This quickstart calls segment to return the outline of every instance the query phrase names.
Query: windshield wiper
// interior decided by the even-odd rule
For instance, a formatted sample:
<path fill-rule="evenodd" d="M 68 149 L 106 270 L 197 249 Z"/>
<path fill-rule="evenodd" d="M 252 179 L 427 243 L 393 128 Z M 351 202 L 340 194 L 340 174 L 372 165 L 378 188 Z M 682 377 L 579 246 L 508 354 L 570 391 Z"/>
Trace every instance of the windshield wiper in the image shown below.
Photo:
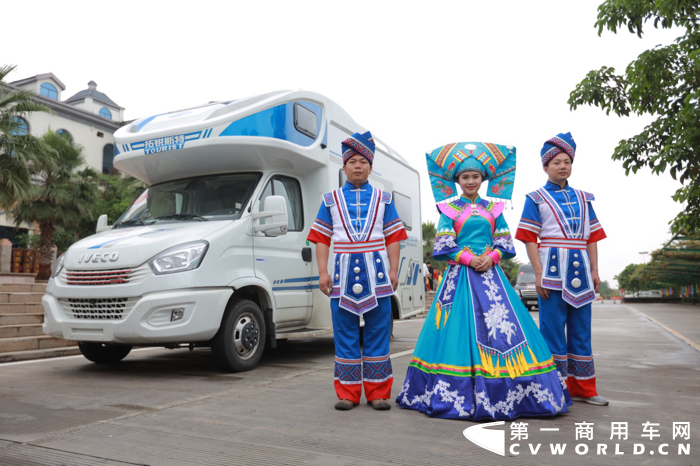
<path fill-rule="evenodd" d="M 124 226 L 142 225 L 146 225 L 142 219 L 130 219 L 132 220 L 127 220 L 119 223 L 113 226 L 113 228 L 120 228 Z"/>
<path fill-rule="evenodd" d="M 194 213 L 182 213 L 178 214 L 169 215 L 165 216 L 155 217 L 154 220 L 179 219 L 185 220 L 188 219 L 197 219 L 200 221 L 208 221 L 208 219 L 198 214 Z"/>

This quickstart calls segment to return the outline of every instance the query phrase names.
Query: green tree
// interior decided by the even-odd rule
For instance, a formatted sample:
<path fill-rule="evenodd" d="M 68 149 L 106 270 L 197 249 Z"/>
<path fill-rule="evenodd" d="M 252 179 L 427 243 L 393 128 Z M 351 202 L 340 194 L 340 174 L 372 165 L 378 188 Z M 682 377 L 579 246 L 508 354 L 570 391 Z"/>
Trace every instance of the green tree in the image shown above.
<path fill-rule="evenodd" d="M 629 264 L 625 269 L 613 278 L 618 281 L 619 289 L 627 291 L 635 289 L 634 286 L 635 286 L 632 282 L 632 278 L 639 269 L 645 265 L 643 264 Z"/>
<path fill-rule="evenodd" d="M 432 257 L 434 242 L 437 233 L 436 226 L 433 222 L 430 221 L 422 222 L 423 253 L 423 262 L 433 262 Z"/>
<path fill-rule="evenodd" d="M 600 286 L 599 293 L 603 298 L 608 299 L 613 296 L 617 296 L 619 295 L 619 291 L 615 289 L 611 288 L 610 283 L 609 285 L 608 281 L 603 281 Z"/>
<path fill-rule="evenodd" d="M 499 265 L 510 282 L 512 282 L 516 277 L 519 268 L 521 264 L 516 257 L 511 259 L 506 259 L 499 261 Z"/>
<path fill-rule="evenodd" d="M 16 66 L 0 66 L 0 205 L 8 209 L 12 206 L 19 195 L 30 187 L 30 180 L 26 165 L 42 153 L 38 140 L 27 133 L 25 123 L 20 117 L 32 112 L 43 111 L 48 111 L 48 108 L 32 100 L 34 95 L 29 92 L 12 90 L 3 83 L 5 78 Z"/>
<path fill-rule="evenodd" d="M 668 173 L 683 184 L 673 196 L 675 201 L 687 204 L 671 223 L 674 234 L 683 231 L 690 233 L 700 230 L 700 4 L 696 1 L 678 0 L 607 0 L 599 6 L 596 24 L 600 36 L 605 28 L 614 33 L 624 26 L 641 37 L 644 27 L 652 23 L 655 28 L 679 27 L 686 31 L 672 44 L 664 47 L 658 46 L 644 52 L 620 74 L 614 68 L 605 66 L 598 70 L 590 71 L 571 94 L 568 102 L 572 110 L 585 104 L 597 106 L 609 113 L 613 112 L 619 116 L 650 114 L 656 118 L 640 134 L 621 141 L 614 151 L 612 158 L 621 161 L 628 175 L 647 165 L 655 174 Z"/>
<path fill-rule="evenodd" d="M 66 137 L 50 130 L 41 138 L 45 152 L 44 156 L 28 164 L 28 169 L 32 179 L 29 189 L 22 193 L 11 213 L 17 225 L 25 222 L 38 223 L 41 233 L 38 248 L 40 256 L 40 269 L 37 279 L 44 280 L 49 278 L 51 271 L 51 257 L 52 237 L 57 227 L 69 231 L 75 227 L 83 217 L 94 216 L 94 199 L 98 196 L 95 180 L 96 174 L 91 168 L 78 169 L 85 164 L 81 146 L 75 144 Z"/>
<path fill-rule="evenodd" d="M 130 176 L 120 176 L 99 174 L 96 180 L 99 190 L 96 197 L 93 202 L 95 206 L 94 211 L 96 216 L 104 214 L 108 214 L 108 223 L 111 225 L 129 208 L 137 197 L 145 190 L 146 186 L 144 183 Z M 91 235 L 95 233 L 96 222 L 97 217 L 85 217 L 82 218 L 75 232 L 76 236 L 75 240 Z"/>

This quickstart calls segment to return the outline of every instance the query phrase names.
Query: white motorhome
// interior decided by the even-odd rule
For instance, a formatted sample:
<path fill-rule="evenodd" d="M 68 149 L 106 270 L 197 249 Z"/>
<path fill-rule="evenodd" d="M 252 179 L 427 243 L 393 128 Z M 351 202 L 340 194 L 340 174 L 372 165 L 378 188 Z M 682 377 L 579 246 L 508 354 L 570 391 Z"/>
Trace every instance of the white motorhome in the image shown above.
<path fill-rule="evenodd" d="M 45 313 L 44 333 L 78 342 L 83 355 L 93 362 L 118 362 L 135 346 L 193 347 L 209 346 L 217 363 L 227 371 L 249 370 L 257 364 L 265 346 L 274 347 L 278 339 L 305 338 L 332 333 L 329 299 L 318 290 L 318 271 L 313 248 L 306 240 L 324 194 L 344 184 L 340 141 L 357 131 L 365 131 L 342 108 L 324 96 L 308 91 L 283 91 L 140 119 L 120 128 L 115 135 L 115 167 L 147 183 L 149 187 L 111 228 L 103 215 L 98 222 L 98 233 L 76 243 L 57 260 L 43 302 Z M 422 243 L 418 172 L 377 137 L 377 149 L 370 184 L 391 194 L 410 237 L 401 243 L 398 290 L 392 298 L 393 316 L 397 320 L 419 313 L 424 307 L 424 288 L 421 271 Z"/>

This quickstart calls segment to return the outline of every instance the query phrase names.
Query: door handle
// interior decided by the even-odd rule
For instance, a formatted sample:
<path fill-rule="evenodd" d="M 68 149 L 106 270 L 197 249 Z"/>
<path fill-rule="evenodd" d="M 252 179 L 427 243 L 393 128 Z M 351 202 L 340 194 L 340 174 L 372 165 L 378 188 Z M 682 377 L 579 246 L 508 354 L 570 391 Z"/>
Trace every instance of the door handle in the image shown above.
<path fill-rule="evenodd" d="M 312 260 L 312 251 L 310 247 L 304 247 L 301 252 L 302 254 L 302 259 L 306 262 L 311 262 Z"/>

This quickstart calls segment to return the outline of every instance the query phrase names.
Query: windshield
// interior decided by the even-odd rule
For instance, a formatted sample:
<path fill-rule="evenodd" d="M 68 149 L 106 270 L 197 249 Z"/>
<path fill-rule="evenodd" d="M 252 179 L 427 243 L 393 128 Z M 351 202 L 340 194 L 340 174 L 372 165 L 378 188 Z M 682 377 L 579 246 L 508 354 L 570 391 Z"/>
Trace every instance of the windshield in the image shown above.
<path fill-rule="evenodd" d="M 236 173 L 203 176 L 171 181 L 150 186 L 115 223 L 114 228 L 147 225 L 161 222 L 234 220 L 240 218 L 242 211 L 246 206 L 260 177 L 259 173 Z"/>
<path fill-rule="evenodd" d="M 521 269 L 518 273 L 517 284 L 534 284 L 535 282 L 535 276 L 534 271 L 528 270 L 523 270 Z"/>

